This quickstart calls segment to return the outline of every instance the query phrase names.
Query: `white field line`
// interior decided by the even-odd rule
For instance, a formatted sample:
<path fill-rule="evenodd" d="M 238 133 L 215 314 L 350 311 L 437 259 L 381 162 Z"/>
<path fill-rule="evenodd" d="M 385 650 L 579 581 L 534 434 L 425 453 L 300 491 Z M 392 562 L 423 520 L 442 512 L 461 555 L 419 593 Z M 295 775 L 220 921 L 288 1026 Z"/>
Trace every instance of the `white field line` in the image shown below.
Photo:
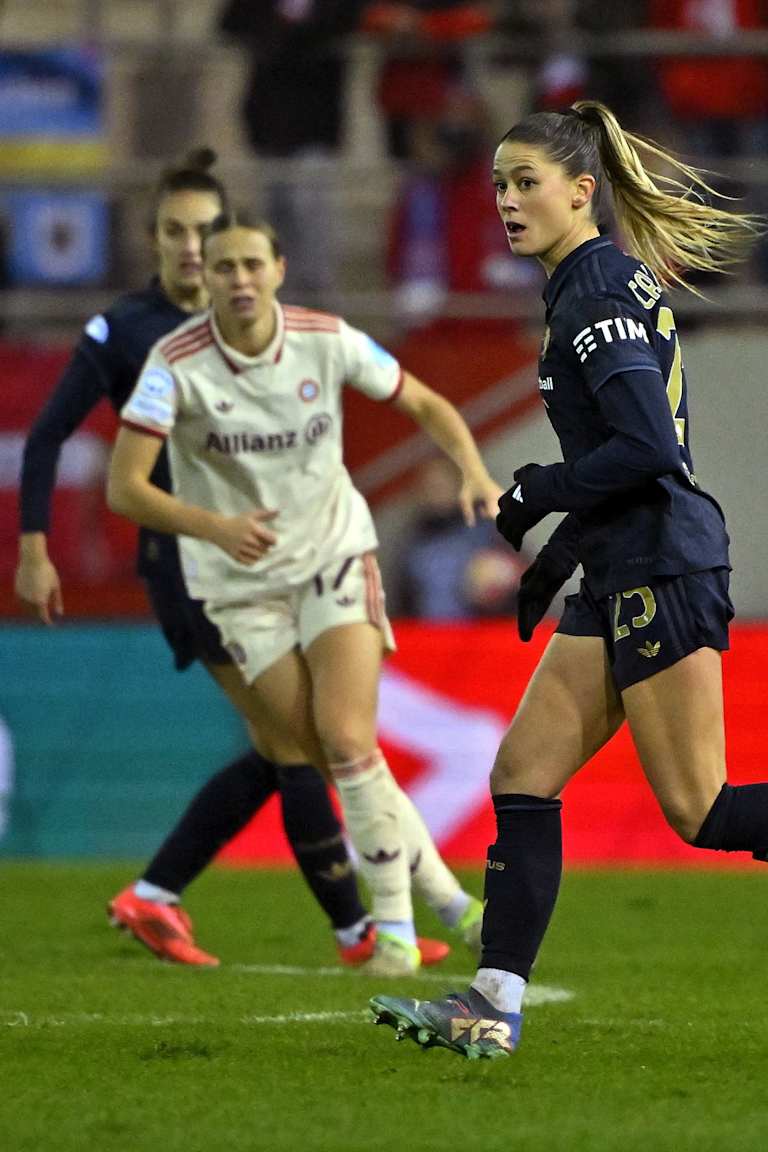
<path fill-rule="evenodd" d="M 11 1027 L 28 1028 L 82 1026 L 91 1024 L 109 1026 L 142 1026 L 165 1027 L 177 1025 L 187 1026 L 192 1025 L 221 1026 L 222 1021 L 220 1017 L 173 1015 L 160 1016 L 133 1014 L 117 1016 L 100 1013 L 63 1013 L 45 1016 L 18 1010 L 0 1010 L 0 1027 Z M 345 1021 L 361 1023 L 370 1019 L 368 1012 L 364 1010 L 355 1011 L 297 1012 L 274 1015 L 250 1015 L 237 1018 L 237 1023 L 246 1026 L 321 1023 L 332 1021 Z"/>
<path fill-rule="evenodd" d="M 281 965 L 257 965 L 236 964 L 228 966 L 229 970 L 247 974 L 295 977 L 354 977 L 356 970 L 341 966 L 315 968 Z M 575 993 L 565 988 L 540 984 L 532 984 L 525 992 L 525 1007 L 532 1007 L 544 1004 L 564 1002 L 573 999 Z M 447 990 L 469 984 L 474 979 L 475 973 L 467 974 L 458 974 L 440 971 L 426 971 L 422 970 L 407 976 L 408 981 L 415 980 L 442 984 Z"/>
<path fill-rule="evenodd" d="M 51 1015 L 41 1015 L 16 1009 L 0 1009 L 0 1028 L 80 1027 L 85 1025 L 159 1027 L 200 1025 L 214 1027 L 222 1025 L 221 1017 L 212 1017 L 174 1014 L 170 1015 L 133 1014 L 115 1015 L 100 1013 L 62 1013 Z M 237 1018 L 236 1022 L 245 1027 L 321 1023 L 336 1021 L 362 1023 L 371 1020 L 368 1011 L 361 1009 L 350 1011 L 293 1012 L 271 1015 L 248 1015 Z M 574 993 L 567 989 L 535 984 L 526 993 L 525 1008 L 544 1004 L 564 1002 L 573 999 Z M 238 966 L 239 971 L 276 975 L 349 975 L 349 969 L 315 969 L 274 966 Z M 467 983 L 472 977 L 420 973 L 419 979 L 440 979 L 445 983 Z"/>

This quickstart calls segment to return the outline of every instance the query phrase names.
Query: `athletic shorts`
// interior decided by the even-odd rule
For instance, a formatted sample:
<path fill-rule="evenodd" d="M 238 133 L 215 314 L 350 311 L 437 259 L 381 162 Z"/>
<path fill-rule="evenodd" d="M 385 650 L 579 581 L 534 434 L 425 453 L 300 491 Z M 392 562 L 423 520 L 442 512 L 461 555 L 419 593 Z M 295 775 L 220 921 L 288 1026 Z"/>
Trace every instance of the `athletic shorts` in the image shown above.
<path fill-rule="evenodd" d="M 564 611 L 556 631 L 566 636 L 601 636 L 606 642 L 614 682 L 619 692 L 671 666 L 703 646 L 722 651 L 729 649 L 728 626 L 735 613 L 729 595 L 729 570 L 724 567 L 677 576 L 655 578 L 650 585 L 631 589 L 595 599 L 583 579 L 579 592 L 566 598 Z"/>
<path fill-rule="evenodd" d="M 206 600 L 205 612 L 210 622 L 219 630 L 225 647 L 249 684 L 286 654 L 298 646 L 304 652 L 321 633 L 339 625 L 369 621 L 381 630 L 385 651 L 394 651 L 396 646 L 390 623 L 385 613 L 384 597 L 378 565 L 373 552 L 331 563 L 315 575 L 311 580 L 287 594 L 267 596 L 249 603 L 227 604 Z"/>
<path fill-rule="evenodd" d="M 203 602 L 189 597 L 181 572 L 177 569 L 144 581 L 152 609 L 165 638 L 173 653 L 176 670 L 184 670 L 198 659 L 209 664 L 228 664 L 233 661 L 222 645 L 219 633 L 203 611 Z"/>

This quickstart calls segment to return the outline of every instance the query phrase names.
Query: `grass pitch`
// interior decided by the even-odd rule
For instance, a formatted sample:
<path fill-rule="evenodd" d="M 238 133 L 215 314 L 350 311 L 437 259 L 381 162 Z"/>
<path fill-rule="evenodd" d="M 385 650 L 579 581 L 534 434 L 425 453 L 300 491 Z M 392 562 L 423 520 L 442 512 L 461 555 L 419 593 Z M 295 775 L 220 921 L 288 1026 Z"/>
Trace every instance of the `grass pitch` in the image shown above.
<path fill-rule="evenodd" d="M 0 1144 L 4 1152 L 257 1152 L 354 1152 L 499 1149 L 533 1152 L 762 1152 L 768 1145 L 767 874 L 603 872 L 569 874 L 532 986 L 573 994 L 528 1008 L 520 1051 L 507 1061 L 470 1063 L 449 1052 L 396 1043 L 393 1031 L 370 1025 L 364 1008 L 371 993 L 395 988 L 337 968 L 331 936 L 296 874 L 213 870 L 191 888 L 187 902 L 202 946 L 222 956 L 220 970 L 196 971 L 165 965 L 107 926 L 103 905 L 135 872 L 130 866 L 5 863 L 0 871 Z M 396 990 L 427 998 L 460 983 L 474 968 L 459 944 L 438 978 L 397 981 Z M 420 930 L 435 933 L 438 925 L 423 913 Z"/>

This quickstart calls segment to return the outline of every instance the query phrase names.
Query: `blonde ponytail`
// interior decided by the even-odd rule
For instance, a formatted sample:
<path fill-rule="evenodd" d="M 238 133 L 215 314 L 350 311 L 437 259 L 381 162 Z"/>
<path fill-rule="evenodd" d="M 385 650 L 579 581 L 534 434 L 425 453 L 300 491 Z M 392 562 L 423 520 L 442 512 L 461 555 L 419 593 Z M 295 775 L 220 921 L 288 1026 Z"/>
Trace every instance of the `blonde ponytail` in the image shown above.
<path fill-rule="evenodd" d="M 680 286 L 700 295 L 685 279 L 685 271 L 727 272 L 735 264 L 746 258 L 754 241 L 766 232 L 766 221 L 758 215 L 727 210 L 714 206 L 711 199 L 728 200 L 704 179 L 703 170 L 690 166 L 650 141 L 624 131 L 610 109 L 600 102 L 581 100 L 571 107 L 585 125 L 598 133 L 597 148 L 604 173 L 610 183 L 617 221 L 627 248 L 650 267 L 664 284 Z M 644 165 L 641 153 L 651 156 L 673 174 L 664 174 Z"/>

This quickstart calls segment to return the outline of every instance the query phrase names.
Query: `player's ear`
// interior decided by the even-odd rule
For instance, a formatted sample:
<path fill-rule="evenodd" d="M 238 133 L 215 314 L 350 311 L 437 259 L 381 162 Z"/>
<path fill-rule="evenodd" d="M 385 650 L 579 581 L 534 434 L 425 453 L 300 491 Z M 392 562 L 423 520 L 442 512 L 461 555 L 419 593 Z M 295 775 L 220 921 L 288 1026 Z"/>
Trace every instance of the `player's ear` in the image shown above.
<path fill-rule="evenodd" d="M 588 173 L 583 173 L 573 182 L 572 205 L 573 209 L 578 209 L 582 208 L 590 202 L 594 193 L 596 185 L 595 177 Z"/>
<path fill-rule="evenodd" d="M 278 272 L 278 277 L 277 290 L 281 287 L 284 282 L 287 268 L 286 258 L 284 256 L 280 256 L 277 260 Z"/>

